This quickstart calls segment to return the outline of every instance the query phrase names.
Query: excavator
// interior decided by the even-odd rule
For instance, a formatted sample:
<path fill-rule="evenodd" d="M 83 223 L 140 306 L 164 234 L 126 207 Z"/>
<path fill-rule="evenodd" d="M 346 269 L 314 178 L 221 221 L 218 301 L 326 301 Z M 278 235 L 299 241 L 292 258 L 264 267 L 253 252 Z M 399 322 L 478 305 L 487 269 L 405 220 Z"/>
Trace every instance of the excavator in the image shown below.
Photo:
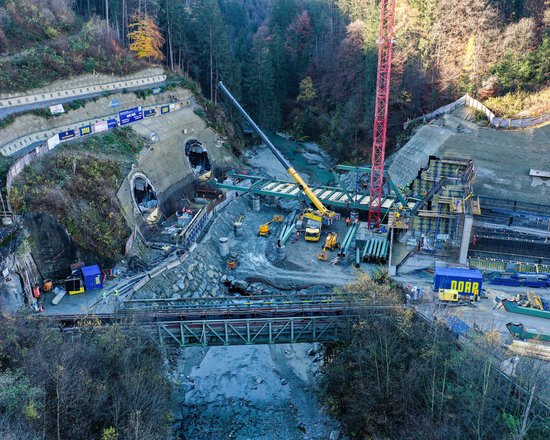
<path fill-rule="evenodd" d="M 224 93 L 240 112 L 283 166 L 296 184 L 312 203 L 316 209 L 306 209 L 303 214 L 307 221 L 305 237 L 306 241 L 318 242 L 321 236 L 322 222 L 330 224 L 337 219 L 338 214 L 324 206 L 324 205 L 290 163 L 273 144 L 270 140 L 247 113 L 224 85 L 221 81 L 218 84 L 219 89 Z"/>
<path fill-rule="evenodd" d="M 327 235 L 323 249 L 317 256 L 317 259 L 324 261 L 328 261 L 328 255 L 327 250 L 333 251 L 338 248 L 340 247 L 340 242 L 339 244 L 337 240 L 339 235 L 335 232 L 331 232 L 327 234 Z"/>
<path fill-rule="evenodd" d="M 270 225 L 274 222 L 281 222 L 285 219 L 283 217 L 277 214 L 275 214 L 272 219 L 268 222 L 259 226 L 259 233 L 258 231 L 259 236 L 267 237 L 271 234 Z"/>

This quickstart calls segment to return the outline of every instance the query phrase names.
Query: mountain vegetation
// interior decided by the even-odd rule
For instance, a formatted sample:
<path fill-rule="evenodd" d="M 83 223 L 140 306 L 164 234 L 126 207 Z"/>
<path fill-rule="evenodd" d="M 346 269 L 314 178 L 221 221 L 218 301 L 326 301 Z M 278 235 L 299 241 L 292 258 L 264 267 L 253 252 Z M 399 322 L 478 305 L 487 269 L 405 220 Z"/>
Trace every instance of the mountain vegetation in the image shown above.
<path fill-rule="evenodd" d="M 164 375 L 163 358 L 156 344 L 138 328 L 115 326 L 98 329 L 95 320 L 82 319 L 79 331 L 69 335 L 64 335 L 44 320 L 23 316 L 11 317 L 0 315 L 0 439 L 5 440 L 67 439 L 76 440 L 160 440 L 168 438 L 170 423 L 170 386 Z"/>
<path fill-rule="evenodd" d="M 8 54 L 0 59 L 0 90 L 35 87 L 68 74 L 97 71 L 125 73 L 141 66 L 138 59 L 151 61 L 164 59 L 167 67 L 199 82 L 205 95 L 216 105 L 221 99 L 215 84 L 222 79 L 262 127 L 274 130 L 283 129 L 304 140 L 313 139 L 322 144 L 341 161 L 368 160 L 370 152 L 377 59 L 377 40 L 379 24 L 379 0 L 77 0 L 73 2 L 66 0 L 0 0 L 0 54 Z M 538 94 L 550 85 L 550 3 L 546 0 L 397 0 L 389 127 L 389 150 L 400 143 L 403 122 L 467 93 L 485 101 L 496 112 L 506 116 L 520 113 L 527 106 L 531 107 L 525 113 L 550 110 L 547 100 Z M 305 101 L 300 94 L 304 79 L 313 98 Z M 9 55 L 26 47 L 22 53 Z"/>
<path fill-rule="evenodd" d="M 324 393 L 331 410 L 345 425 L 349 439 L 453 440 L 468 439 L 483 439 L 490 440 L 519 439 L 542 440 L 548 438 L 550 412 L 535 399 L 548 388 L 548 376 L 545 364 L 535 359 L 523 358 L 515 365 L 512 375 L 518 387 L 504 377 L 498 368 L 501 346 L 500 334 L 495 332 L 484 335 L 472 334 L 460 345 L 445 323 L 437 323 L 432 326 L 411 311 L 401 308 L 403 294 L 384 276 L 375 281 L 364 274 L 346 290 L 354 293 L 364 302 L 397 306 L 389 314 L 366 313 L 349 327 L 349 338 L 337 345 L 328 347 L 324 369 Z"/>
<path fill-rule="evenodd" d="M 10 196 L 10 201 L 16 212 L 47 212 L 55 217 L 67 230 L 78 245 L 92 252 L 104 260 L 110 262 L 124 253 L 124 247 L 131 232 L 122 214 L 116 193 L 120 184 L 129 170 L 132 162 L 143 146 L 143 141 L 131 129 L 117 129 L 99 136 L 58 146 L 55 154 L 46 155 L 25 168 L 15 181 Z"/>
<path fill-rule="evenodd" d="M 155 18 L 166 41 L 163 49 L 167 67 L 199 81 L 207 98 L 216 103 L 221 100 L 215 84 L 222 79 L 262 127 L 273 129 L 284 129 L 299 138 L 319 141 L 342 161 L 368 160 L 371 145 L 379 20 L 379 0 L 77 0 L 75 12 L 86 19 L 95 15 L 108 20 L 121 44 L 129 44 L 127 29 L 135 12 Z M 397 0 L 397 8 L 389 130 L 390 149 L 399 142 L 403 122 L 468 93 L 493 105 L 494 111 L 501 112 L 504 102 L 513 101 L 518 108 L 518 96 L 535 95 L 550 84 L 550 3 L 545 0 Z M 310 100 L 299 99 L 304 79 L 315 98 Z M 537 98 L 541 112 L 550 110 L 546 101 Z"/>

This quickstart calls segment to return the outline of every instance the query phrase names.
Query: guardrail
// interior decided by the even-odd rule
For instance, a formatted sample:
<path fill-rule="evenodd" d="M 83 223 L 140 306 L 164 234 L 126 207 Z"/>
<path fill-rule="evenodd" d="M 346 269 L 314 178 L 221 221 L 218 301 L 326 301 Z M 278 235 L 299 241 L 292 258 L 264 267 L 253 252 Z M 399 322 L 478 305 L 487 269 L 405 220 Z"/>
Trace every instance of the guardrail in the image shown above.
<path fill-rule="evenodd" d="M 97 93 L 114 91 L 126 88 L 131 88 L 145 86 L 160 83 L 166 81 L 166 75 L 158 75 L 154 76 L 144 77 L 113 82 L 90 85 L 55 91 L 24 95 L 0 99 L 0 109 L 5 109 L 32 104 L 51 101 L 68 98 Z"/>
<path fill-rule="evenodd" d="M 496 116 L 490 109 L 480 102 L 468 95 L 465 95 L 452 103 L 441 107 L 430 113 L 408 121 L 404 124 L 404 128 L 407 128 L 409 124 L 419 121 L 426 123 L 444 114 L 450 113 L 462 105 L 473 108 L 485 114 L 491 125 L 496 128 L 519 129 L 543 124 L 550 121 L 550 113 L 546 113 L 535 117 L 515 118 L 504 118 Z"/>
<path fill-rule="evenodd" d="M 94 126 L 101 123 L 107 123 L 107 129 L 112 129 L 119 126 L 118 114 L 103 118 L 95 119 L 96 122 L 92 125 L 90 120 L 71 125 L 74 135 L 67 139 L 62 140 L 58 138 L 55 144 L 49 141 L 60 135 L 57 133 L 48 140 L 47 140 L 24 155 L 11 166 L 7 174 L 6 181 L 6 189 L 9 194 L 15 179 L 23 170 L 27 166 L 37 158 L 42 156 L 54 148 L 57 144 L 89 135 L 100 132 L 94 131 Z M 151 110 L 155 110 L 154 116 L 159 116 L 180 109 L 179 105 L 167 103 L 143 108 L 144 112 Z M 90 128 L 90 132 L 86 134 L 82 134 L 80 128 Z M 108 128 L 108 122 L 116 119 L 116 125 Z M 50 133 L 56 133 L 55 130 Z M 108 130 L 102 130 L 103 132 Z M 67 130 L 62 131 L 66 132 Z"/>

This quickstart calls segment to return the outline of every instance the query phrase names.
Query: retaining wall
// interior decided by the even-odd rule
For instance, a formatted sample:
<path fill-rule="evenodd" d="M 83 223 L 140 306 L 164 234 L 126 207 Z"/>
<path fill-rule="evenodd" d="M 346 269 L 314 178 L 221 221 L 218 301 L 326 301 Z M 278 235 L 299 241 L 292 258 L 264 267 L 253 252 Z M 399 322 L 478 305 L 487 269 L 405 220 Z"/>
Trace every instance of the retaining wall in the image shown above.
<path fill-rule="evenodd" d="M 162 69 L 152 69 L 127 77 L 114 77 L 117 81 L 108 81 L 109 77 L 105 75 L 96 77 L 92 75 L 73 80 L 73 87 L 70 82 L 60 82 L 56 84 L 57 90 L 51 86 L 37 91 L 25 92 L 9 96 L 4 95 L 0 97 L 0 109 L 4 109 L 43 102 L 74 97 L 75 99 L 82 95 L 120 90 L 128 88 L 140 87 L 164 82 L 166 79 L 166 75 L 162 74 Z"/>
<path fill-rule="evenodd" d="M 405 123 L 403 128 L 406 128 L 411 122 L 421 121 L 425 123 L 437 117 L 447 113 L 450 113 L 458 107 L 462 105 L 475 109 L 484 113 L 492 126 L 496 128 L 506 128 L 510 129 L 523 128 L 540 125 L 550 121 L 550 113 L 546 113 L 535 117 L 517 118 L 504 118 L 498 117 L 488 108 L 480 102 L 468 95 L 464 95 L 464 96 L 450 104 L 443 106 L 428 114 L 414 119 Z"/>

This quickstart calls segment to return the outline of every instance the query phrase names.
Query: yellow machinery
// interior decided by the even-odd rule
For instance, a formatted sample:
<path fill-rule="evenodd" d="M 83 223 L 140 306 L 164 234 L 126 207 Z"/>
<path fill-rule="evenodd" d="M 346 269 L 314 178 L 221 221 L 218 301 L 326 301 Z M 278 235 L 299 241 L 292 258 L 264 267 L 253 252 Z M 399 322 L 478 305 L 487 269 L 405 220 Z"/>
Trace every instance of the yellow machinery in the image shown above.
<path fill-rule="evenodd" d="M 443 302 L 458 302 L 458 291 L 454 289 L 439 289 L 438 294 L 438 299 Z"/>
<path fill-rule="evenodd" d="M 326 208 L 307 184 L 294 168 L 284 157 L 273 144 L 270 140 L 256 124 L 227 89 L 222 82 L 219 82 L 218 86 L 222 90 L 253 128 L 284 167 L 297 185 L 301 190 L 309 199 L 317 210 L 311 215 L 315 215 L 320 218 L 320 221 L 325 218 L 331 220 L 336 216 L 336 213 Z M 311 241 L 319 241 L 320 237 L 320 226 L 318 238 L 308 240 L 306 231 L 306 240 Z"/>
<path fill-rule="evenodd" d="M 331 232 L 327 234 L 326 240 L 322 252 L 317 255 L 317 259 L 324 261 L 328 261 L 328 255 L 327 250 L 333 251 L 338 248 L 339 248 L 340 244 L 337 242 L 338 234 L 334 232 Z"/>
<path fill-rule="evenodd" d="M 268 222 L 259 226 L 259 236 L 267 237 L 271 232 L 270 227 L 270 225 L 274 222 L 281 222 L 283 221 L 283 217 L 279 215 L 274 215 L 272 219 Z"/>
<path fill-rule="evenodd" d="M 460 293 L 455 289 L 439 289 L 438 294 L 438 299 L 442 302 L 448 302 L 457 303 L 461 300 L 472 301 L 476 302 L 478 299 L 478 293 L 468 294 L 470 293 Z"/>
<path fill-rule="evenodd" d="M 308 220 L 307 225 L 305 231 L 305 241 L 317 242 L 320 240 L 322 228 L 322 217 L 317 214 L 311 210 L 304 211 L 304 215 Z"/>

